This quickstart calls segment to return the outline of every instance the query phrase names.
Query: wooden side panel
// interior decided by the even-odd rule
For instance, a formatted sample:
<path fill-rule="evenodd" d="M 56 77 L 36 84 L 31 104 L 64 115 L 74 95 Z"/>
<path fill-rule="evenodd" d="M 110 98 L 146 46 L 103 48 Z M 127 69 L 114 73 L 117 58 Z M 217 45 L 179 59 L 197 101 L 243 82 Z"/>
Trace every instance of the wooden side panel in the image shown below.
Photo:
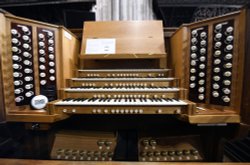
<path fill-rule="evenodd" d="M 242 100 L 242 108 L 241 112 L 242 122 L 248 124 L 250 124 L 250 88 L 249 83 L 250 85 L 250 76 L 249 72 L 250 68 L 250 5 L 248 5 L 248 8 L 246 12 L 246 19 L 244 20 L 248 21 L 246 23 L 245 29 L 246 27 L 246 32 L 244 36 L 242 39 L 243 41 L 245 37 L 246 44 L 245 45 L 245 55 L 244 66 L 245 64 L 244 71 L 244 79 L 243 83 Z"/>
<path fill-rule="evenodd" d="M 4 39 L 5 31 L 5 19 L 4 15 L 0 13 L 0 26 L 1 24 L 0 33 L 0 122 L 4 121 L 5 119 L 5 115 L 4 98 L 3 88 L 2 71 L 2 55 L 4 54 L 5 42 L 5 37 Z"/>
<path fill-rule="evenodd" d="M 78 67 L 79 64 L 78 59 L 80 43 L 76 36 L 71 33 L 67 30 L 62 27 L 60 27 L 59 38 L 59 46 L 60 56 L 59 62 L 57 65 L 57 69 L 59 72 L 58 78 L 60 78 L 59 80 L 58 89 L 66 87 L 66 79 L 72 78 L 75 77 L 75 72 Z"/>
<path fill-rule="evenodd" d="M 186 87 L 185 84 L 186 79 L 185 78 L 186 67 L 184 66 L 187 66 L 186 56 L 188 55 L 186 51 L 187 39 L 187 27 L 181 27 L 171 38 L 170 40 L 171 56 L 168 56 L 168 60 L 170 65 L 170 68 L 173 69 L 174 77 L 179 78 L 180 80 L 180 87 Z"/>

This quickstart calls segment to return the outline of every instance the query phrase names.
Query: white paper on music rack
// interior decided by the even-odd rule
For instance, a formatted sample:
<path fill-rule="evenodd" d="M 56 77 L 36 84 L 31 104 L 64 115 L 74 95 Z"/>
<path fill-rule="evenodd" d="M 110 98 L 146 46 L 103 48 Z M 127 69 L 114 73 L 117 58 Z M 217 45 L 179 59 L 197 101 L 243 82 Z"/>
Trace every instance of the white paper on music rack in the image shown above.
<path fill-rule="evenodd" d="M 116 46 L 116 39 L 112 38 L 106 38 L 104 39 L 87 39 L 86 42 L 86 47 L 85 54 L 115 54 Z"/>

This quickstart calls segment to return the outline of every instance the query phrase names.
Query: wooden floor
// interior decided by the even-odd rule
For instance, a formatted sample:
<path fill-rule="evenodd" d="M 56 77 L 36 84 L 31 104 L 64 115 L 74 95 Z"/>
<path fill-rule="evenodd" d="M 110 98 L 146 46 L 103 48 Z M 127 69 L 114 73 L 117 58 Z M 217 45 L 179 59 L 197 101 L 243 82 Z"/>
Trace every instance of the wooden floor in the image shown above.
<path fill-rule="evenodd" d="M 215 165 L 219 164 L 228 165 L 241 165 L 250 164 L 250 163 L 193 163 L 195 162 L 187 163 L 183 163 L 173 162 L 175 163 L 167 162 L 146 162 L 148 163 L 142 162 L 96 162 L 78 161 L 61 161 L 43 160 L 38 160 L 12 159 L 0 159 L 0 164 L 3 165 Z"/>

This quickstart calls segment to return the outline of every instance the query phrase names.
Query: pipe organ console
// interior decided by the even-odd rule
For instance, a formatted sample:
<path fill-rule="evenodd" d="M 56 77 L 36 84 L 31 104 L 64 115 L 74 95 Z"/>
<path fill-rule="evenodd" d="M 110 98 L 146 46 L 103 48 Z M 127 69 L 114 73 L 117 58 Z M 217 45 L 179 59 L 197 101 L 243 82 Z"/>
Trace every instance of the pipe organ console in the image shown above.
<path fill-rule="evenodd" d="M 173 162 L 186 161 L 184 162 L 193 161 L 191 162 L 198 161 L 203 161 L 204 159 L 203 152 L 201 146 L 200 138 L 198 135 L 180 136 L 168 136 L 150 135 L 141 135 L 139 136 L 138 145 L 138 157 L 139 161 L 146 161 L 161 162 L 166 161 Z"/>
<path fill-rule="evenodd" d="M 0 14 L 0 21 L 1 25 L 0 32 L 0 86 L 0 105 L 1 110 L 0 119 L 6 117 L 6 121 L 45 123 L 51 123 L 69 118 L 74 115 L 111 115 L 115 117 L 119 115 L 169 115 L 192 124 L 240 123 L 240 112 L 243 76 L 245 17 L 245 11 L 243 10 L 222 16 L 181 26 L 171 37 L 169 55 L 165 53 L 163 30 L 161 21 L 129 21 L 107 22 L 85 22 L 81 50 L 79 50 L 79 41 L 73 34 L 63 27 L 23 18 L 7 14 Z M 114 153 L 116 146 L 116 135 L 108 134 L 72 131 L 57 133 L 51 155 L 51 159 L 84 160 L 113 160 Z M 203 161 L 204 157 L 201 149 L 199 136 L 180 136 L 176 137 L 162 136 L 154 137 L 145 135 L 139 137 L 138 143 L 139 161 Z M 173 70 L 167 68 L 165 63 L 169 63 Z"/>
<path fill-rule="evenodd" d="M 197 106 L 193 112 L 187 118 L 192 123 L 207 123 L 211 122 L 218 123 L 238 123 L 240 120 L 240 113 L 243 78 L 244 51 L 245 47 L 244 43 L 245 25 L 245 10 L 244 10 L 214 18 L 185 25 L 179 28 L 171 38 L 170 42 L 172 54 L 171 59 L 171 63 L 173 67 L 175 76 L 180 79 L 181 87 L 187 89 L 187 94 L 190 101 L 197 103 Z"/>
<path fill-rule="evenodd" d="M 62 131 L 58 133 L 57 132 L 54 142 L 52 150 L 50 155 L 51 159 L 70 160 L 101 161 L 109 161 L 113 160 L 115 150 L 117 141 L 116 134 L 111 132 L 92 132 L 72 131 Z"/>
<path fill-rule="evenodd" d="M 106 115 L 113 114 L 117 115 L 136 114 L 172 114 L 176 115 L 184 113 L 185 114 L 193 108 L 194 104 L 186 99 L 185 89 L 179 88 L 177 79 L 171 76 L 171 70 L 160 67 L 165 62 L 159 62 L 155 69 L 146 69 L 147 65 L 140 69 L 120 69 L 98 68 L 93 61 L 100 60 L 104 63 L 113 59 L 120 59 L 119 63 L 125 63 L 129 64 L 129 59 L 136 59 L 138 63 L 144 63 L 144 60 L 148 58 L 150 59 L 154 58 L 160 61 L 164 60 L 165 51 L 162 47 L 163 43 L 162 25 L 157 21 L 149 22 L 125 22 L 116 23 L 98 22 L 88 22 L 85 24 L 80 59 L 86 60 L 90 63 L 87 69 L 84 63 L 77 73 L 77 77 L 68 79 L 67 80 L 68 87 L 60 90 L 60 100 L 49 103 L 49 108 L 52 114 L 59 114 L 63 116 L 70 116 L 76 114 L 102 114 Z M 109 38 L 116 38 L 117 46 L 117 54 L 89 54 L 85 53 L 86 45 L 88 39 L 104 37 Z M 137 38 L 133 37 L 134 29 L 129 29 L 125 36 L 123 33 L 113 34 L 111 30 L 118 31 L 134 26 L 142 27 L 144 25 L 148 27 L 138 34 Z M 131 40 L 137 40 L 138 47 L 133 46 L 134 57 L 131 57 L 130 49 L 127 49 L 127 44 L 132 44 L 126 39 L 131 36 Z M 153 28 L 162 29 L 155 34 L 151 34 Z M 150 54 L 143 53 L 142 47 L 147 47 Z M 96 27 L 96 31 L 90 30 Z M 139 40 L 146 40 L 140 43 Z M 154 46 L 150 45 L 154 42 Z M 110 30 L 105 31 L 106 28 Z M 127 54 L 127 60 L 125 57 Z M 90 68 L 92 63 L 92 69 Z"/>
<path fill-rule="evenodd" d="M 45 107 L 47 102 L 55 100 L 58 98 L 57 90 L 65 86 L 64 79 L 73 75 L 77 63 L 76 59 L 78 50 L 78 41 L 73 34 L 63 27 L 14 16 L 7 14 L 0 14 L 1 26 L 0 32 L 1 36 L 1 70 L 2 78 L 1 82 L 3 89 L 2 95 L 3 93 L 4 108 L 6 112 L 6 119 L 9 121 L 44 122 L 52 122 L 56 120 L 56 116 L 49 114 Z M 66 68 L 61 67 L 63 64 Z"/>

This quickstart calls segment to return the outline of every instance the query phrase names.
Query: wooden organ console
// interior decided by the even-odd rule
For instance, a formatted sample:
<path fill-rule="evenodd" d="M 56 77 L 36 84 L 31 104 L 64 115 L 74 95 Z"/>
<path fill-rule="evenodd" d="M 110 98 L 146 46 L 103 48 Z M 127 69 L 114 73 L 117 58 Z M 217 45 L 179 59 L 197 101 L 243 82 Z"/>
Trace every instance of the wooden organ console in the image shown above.
<path fill-rule="evenodd" d="M 60 91 L 62 100 L 51 102 L 49 106 L 52 114 L 59 114 L 69 116 L 75 114 L 116 114 L 120 115 L 133 114 L 178 114 L 187 113 L 193 108 L 194 104 L 189 101 L 185 100 L 185 89 L 178 88 L 178 79 L 171 77 L 171 71 L 165 67 L 163 68 L 166 59 L 166 55 L 164 47 L 163 34 L 161 22 L 157 21 L 128 22 L 89 22 L 85 23 L 81 53 L 80 58 L 83 60 L 81 68 L 77 72 L 78 77 L 67 80 L 68 87 Z M 85 52 L 87 39 L 110 38 L 116 38 L 116 54 L 86 54 Z M 112 66 L 104 66 L 107 61 L 120 59 L 116 63 L 126 66 L 131 59 L 143 66 L 143 60 L 153 59 L 151 66 L 155 65 L 153 69 L 147 69 L 146 64 L 142 69 L 138 69 L 138 64 L 133 64 L 135 69 L 113 69 Z M 133 36 L 135 32 L 132 27 L 141 28 L 141 32 L 136 32 L 136 36 Z M 97 67 L 98 63 L 104 63 L 101 68 Z M 153 30 L 159 29 L 156 34 L 152 33 Z"/>
<path fill-rule="evenodd" d="M 52 123 L 69 118 L 76 115 L 90 115 L 94 116 L 101 115 L 123 116 L 160 115 L 170 115 L 190 124 L 240 123 L 240 112 L 244 63 L 244 55 L 245 11 L 243 10 L 222 16 L 181 26 L 170 38 L 170 49 L 166 54 L 164 39 L 162 21 L 130 21 L 108 22 L 85 22 L 80 50 L 79 42 L 76 36 L 63 27 L 23 18 L 7 14 L 0 14 L 1 27 L 0 32 L 0 65 L 1 69 L 0 76 L 0 111 L 0 119 L 12 122 L 41 123 Z M 56 134 L 50 157 L 54 159 L 104 161 L 114 160 L 115 149 L 117 144 L 117 137 L 110 133 L 65 131 Z M 138 137 L 138 161 L 204 161 L 204 156 L 198 135 L 182 136 L 160 136 L 146 134 Z M 103 39 L 111 39 L 114 44 L 114 50 L 110 52 L 110 45 L 104 46 L 102 51 L 98 50 L 98 44 L 102 45 Z M 89 43 L 94 41 L 96 45 L 90 47 L 91 51 L 88 50 Z"/>

